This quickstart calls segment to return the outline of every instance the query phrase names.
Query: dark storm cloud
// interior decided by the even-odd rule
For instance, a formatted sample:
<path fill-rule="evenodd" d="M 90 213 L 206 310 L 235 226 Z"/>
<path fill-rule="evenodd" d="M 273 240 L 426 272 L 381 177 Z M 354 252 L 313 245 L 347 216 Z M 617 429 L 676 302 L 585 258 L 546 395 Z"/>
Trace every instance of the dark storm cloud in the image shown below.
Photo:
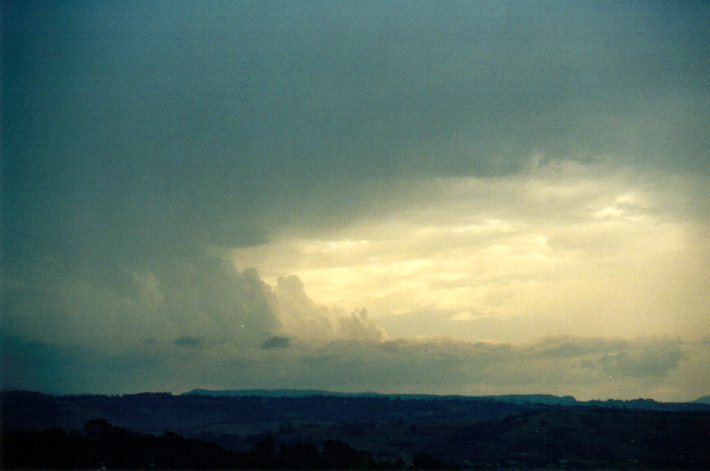
<path fill-rule="evenodd" d="M 285 223 L 333 224 L 364 209 L 369 198 L 358 191 L 367 179 L 450 174 L 497 174 L 515 172 L 535 152 L 582 159 L 619 151 L 626 162 L 708 169 L 699 156 L 707 146 L 703 123 L 707 117 L 704 94 L 707 85 L 706 22 L 709 8 L 703 3 L 666 4 L 513 2 L 323 3 L 170 2 L 74 3 L 69 4 L 5 2 L 3 16 L 3 176 L 4 258 L 19 265 L 29 258 L 53 259 L 64 270 L 80 265 L 107 266 L 119 259 L 135 263 L 207 243 L 246 245 L 261 242 L 270 230 Z"/>
<path fill-rule="evenodd" d="M 108 284 L 103 280 L 88 280 L 82 277 L 49 275 L 32 284 L 17 283 L 3 288 L 2 305 L 2 326 L 4 330 L 52 345 L 80 346 L 101 351 L 123 352 L 140 346 L 149 338 L 164 340 L 181 347 L 197 347 L 209 341 L 214 343 L 229 342 L 242 348 L 261 346 L 263 332 L 278 331 L 280 323 L 276 309 L 277 299 L 269 286 L 262 281 L 254 269 L 238 270 L 218 257 L 204 255 L 172 259 L 170 268 L 154 272 L 121 271 L 115 274 L 113 283 Z"/>
<path fill-rule="evenodd" d="M 161 368 L 169 364 L 171 369 L 175 369 L 175 363 L 181 363 L 186 359 L 171 352 L 159 353 L 152 351 L 141 350 L 134 353 L 108 354 L 77 346 L 60 346 L 32 341 L 0 332 L 0 377 L 2 384 L 2 389 L 37 390 L 60 393 L 75 391 L 119 391 L 128 388 L 142 388 L 138 385 L 143 383 L 145 389 L 160 390 L 161 386 L 152 379 Z"/>

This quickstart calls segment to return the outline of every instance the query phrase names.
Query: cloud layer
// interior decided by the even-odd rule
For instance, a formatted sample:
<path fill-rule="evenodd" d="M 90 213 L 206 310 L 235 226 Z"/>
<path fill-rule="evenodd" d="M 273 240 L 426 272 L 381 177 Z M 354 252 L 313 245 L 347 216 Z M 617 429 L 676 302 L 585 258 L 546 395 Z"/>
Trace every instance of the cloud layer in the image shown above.
<path fill-rule="evenodd" d="M 708 345 L 671 338 L 626 339 L 616 338 L 552 337 L 522 342 L 461 341 L 439 336 L 391 339 L 362 309 L 351 313 L 315 304 L 304 292 L 302 283 L 294 276 L 279 279 L 276 287 L 263 282 L 254 269 L 239 271 L 218 257 L 209 256 L 184 263 L 179 273 L 132 276 L 123 294 L 68 280 L 54 292 L 34 292 L 31 304 L 24 304 L 21 317 L 3 316 L 3 387 L 48 389 L 66 392 L 123 392 L 150 389 L 181 391 L 196 387 L 217 388 L 294 387 L 357 391 L 460 393 L 465 394 L 497 394 L 517 392 L 540 392 L 576 395 L 583 398 L 650 396 L 669 399 L 688 399 L 703 392 L 710 379 L 701 366 L 708 353 Z M 62 297 L 64 310 L 41 311 L 56 296 Z M 9 299 L 28 301 L 22 286 L 15 286 Z M 15 306 L 4 306 L 5 313 L 19 312 Z"/>
<path fill-rule="evenodd" d="M 0 180 L 0 247 L 3 383 L 80 392 L 254 386 L 463 392 L 524 391 L 687 398 L 710 387 L 700 365 L 707 361 L 709 255 L 708 60 L 708 2 L 335 2 L 181 2 L 159 0 L 148 2 L 4 2 L 2 14 L 2 125 Z"/>
<path fill-rule="evenodd" d="M 320 346 L 275 344 L 265 349 L 237 350 L 216 345 L 193 348 L 155 343 L 125 352 L 109 354 L 73 347 L 52 346 L 3 336 L 3 387 L 50 390 L 60 392 L 135 392 L 149 390 L 185 391 L 195 387 L 214 388 L 320 388 L 339 391 L 357 391 L 370 390 L 401 393 L 480 394 L 533 393 L 572 394 L 581 399 L 651 397 L 662 400 L 691 400 L 704 394 L 709 380 L 704 361 L 708 353 L 706 346 L 669 339 L 632 340 L 576 338 L 549 338 L 526 344 L 456 342 L 442 338 L 375 342 L 343 340 Z"/>
<path fill-rule="evenodd" d="M 4 265 L 16 272 L 29 263 L 54 267 L 61 272 L 91 270 L 108 277 L 120 263 L 149 264 L 204 244 L 249 245 L 264 241 L 287 224 L 316 230 L 348 223 L 371 205 L 370 186 L 379 179 L 513 175 L 525 169 L 534 154 L 586 163 L 605 157 L 634 168 L 707 173 L 707 30 L 708 10 L 704 2 L 563 5 L 540 2 L 463 2 L 371 3 L 355 6 L 325 2 L 294 2 L 288 5 L 217 2 L 220 6 L 158 1 L 147 4 L 115 5 L 31 5 L 15 1 L 3 10 L 3 138 L 2 197 Z"/>

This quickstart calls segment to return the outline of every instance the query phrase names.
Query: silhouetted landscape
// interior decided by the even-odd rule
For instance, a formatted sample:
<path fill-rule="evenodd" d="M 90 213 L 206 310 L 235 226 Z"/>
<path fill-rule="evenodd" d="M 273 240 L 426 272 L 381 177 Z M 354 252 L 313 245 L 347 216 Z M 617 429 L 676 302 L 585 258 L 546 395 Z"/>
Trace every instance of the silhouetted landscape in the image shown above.
<path fill-rule="evenodd" d="M 710 406 L 701 400 L 691 403 L 664 403 L 646 399 L 627 401 L 577 401 L 571 396 L 525 395 L 477 397 L 418 395 L 351 394 L 314 390 L 195 391 L 181 395 L 150 393 L 111 396 L 101 395 L 62 396 L 20 391 L 2 392 L 2 468 L 177 468 L 208 469 L 227 468 L 314 469 L 456 469 L 513 467 L 538 468 L 710 468 Z"/>

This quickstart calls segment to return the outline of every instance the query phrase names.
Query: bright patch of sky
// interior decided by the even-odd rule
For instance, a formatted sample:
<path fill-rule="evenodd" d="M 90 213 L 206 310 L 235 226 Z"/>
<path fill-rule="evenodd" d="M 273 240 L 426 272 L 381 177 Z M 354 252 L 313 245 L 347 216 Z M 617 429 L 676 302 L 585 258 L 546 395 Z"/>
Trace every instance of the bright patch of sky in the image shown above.
<path fill-rule="evenodd" d="M 495 338 L 518 340 L 549 334 L 620 336 L 680 335 L 698 338 L 710 329 L 706 312 L 710 307 L 702 285 L 691 280 L 708 280 L 710 264 L 706 225 L 699 219 L 678 219 L 677 214 L 692 211 L 694 195 L 701 190 L 702 180 L 688 177 L 681 188 L 674 178 L 658 175 L 652 180 L 606 166 L 560 163 L 501 178 L 449 178 L 410 182 L 407 199 L 399 208 L 373 214 L 342 228 L 301 237 L 295 229 L 278 234 L 269 243 L 232 250 L 231 257 L 237 267 L 257 266 L 263 278 L 273 283 L 281 276 L 294 274 L 301 279 L 310 295 L 319 302 L 349 309 L 364 307 L 394 335 L 441 334 L 469 340 Z M 433 320 L 424 328 L 418 328 L 417 321 L 426 312 Z M 505 328 L 490 328 L 490 322 L 497 322 Z"/>

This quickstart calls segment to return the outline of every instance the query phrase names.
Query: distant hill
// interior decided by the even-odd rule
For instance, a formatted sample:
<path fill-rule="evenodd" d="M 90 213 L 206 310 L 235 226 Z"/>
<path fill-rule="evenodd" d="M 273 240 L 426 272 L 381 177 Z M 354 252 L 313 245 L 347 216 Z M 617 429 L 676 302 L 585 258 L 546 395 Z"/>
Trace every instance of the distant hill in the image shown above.
<path fill-rule="evenodd" d="M 106 419 L 99 418 L 87 422 L 82 431 L 75 430 L 67 432 L 59 427 L 42 431 L 27 431 L 4 433 L 0 442 L 0 466 L 4 469 L 45 469 L 49 468 L 78 469 L 405 469 L 405 463 L 401 460 L 378 461 L 367 451 L 354 449 L 346 443 L 327 439 L 323 444 L 302 443 L 291 446 L 276 443 L 271 437 L 264 437 L 254 443 L 245 452 L 236 452 L 206 441 L 187 438 L 169 431 L 158 436 L 139 433 L 111 425 Z"/>
<path fill-rule="evenodd" d="M 353 393 L 341 392 L 337 392 L 315 389 L 247 389 L 231 390 L 218 390 L 194 389 L 182 394 L 185 395 L 197 395 L 227 397 L 319 397 L 323 396 L 336 397 L 376 397 L 384 395 L 372 392 Z"/>
<path fill-rule="evenodd" d="M 367 392 L 359 393 L 336 393 L 320 390 L 263 390 L 197 391 L 188 394 L 148 393 L 121 395 L 49 395 L 36 392 L 10 391 L 0 392 L 0 427 L 4 430 L 40 430 L 51 427 L 59 427 L 71 430 L 82 427 L 85 422 L 97 417 L 104 417 L 114 424 L 144 433 L 159 433 L 169 430 L 191 437 L 199 437 L 209 431 L 245 436 L 279 428 L 283 423 L 324 424 L 387 421 L 439 421 L 448 422 L 490 420 L 523 413 L 559 409 L 615 409 L 671 412 L 690 411 L 710 411 L 710 404 L 700 402 L 686 403 L 661 403 L 649 399 L 592 401 L 576 401 L 572 396 L 534 395 L 517 395 L 476 397 L 420 395 L 390 395 Z"/>
<path fill-rule="evenodd" d="M 182 394 L 187 396 L 196 395 L 223 397 L 267 397 L 276 398 L 281 397 L 285 398 L 294 397 L 352 397 L 393 398 L 419 400 L 449 400 L 453 399 L 464 400 L 481 400 L 505 402 L 515 404 L 575 405 L 580 403 L 572 396 L 558 396 L 546 394 L 533 394 L 486 396 L 439 395 L 427 394 L 391 394 L 372 392 L 338 392 L 315 389 L 252 389 L 218 390 L 195 389 Z"/>
<path fill-rule="evenodd" d="M 493 401 L 521 405 L 576 406 L 584 406 L 660 410 L 690 410 L 697 409 L 699 405 L 710 405 L 710 396 L 703 397 L 693 402 L 683 403 L 666 403 L 644 398 L 628 400 L 609 399 L 605 400 L 578 401 L 574 396 L 559 396 L 547 394 L 526 394 L 475 396 L 419 394 L 391 394 L 372 392 L 337 392 L 314 389 L 252 389 L 218 390 L 195 389 L 183 394 L 183 396 L 244 397 L 293 398 L 326 397 L 373 398 L 415 400 L 448 401 L 452 400 L 465 401 Z"/>
<path fill-rule="evenodd" d="M 557 405 L 564 405 L 569 406 L 582 404 L 572 396 L 558 396 L 546 394 L 524 394 L 522 395 L 509 395 L 489 396 L 485 396 L 482 398 L 493 400 L 518 404 L 534 404 Z"/>

